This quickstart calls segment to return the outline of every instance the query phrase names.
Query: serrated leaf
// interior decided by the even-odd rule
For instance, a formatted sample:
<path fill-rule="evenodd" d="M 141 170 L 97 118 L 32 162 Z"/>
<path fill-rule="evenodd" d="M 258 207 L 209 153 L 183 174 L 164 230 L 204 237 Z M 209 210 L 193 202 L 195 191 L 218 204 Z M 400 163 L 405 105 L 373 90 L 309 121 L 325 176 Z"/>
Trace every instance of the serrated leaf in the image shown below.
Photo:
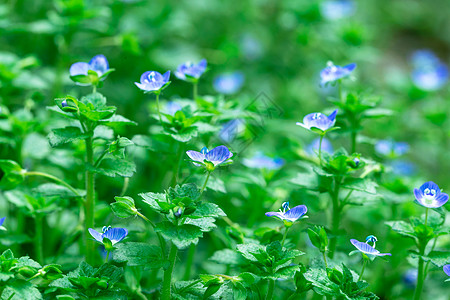
<path fill-rule="evenodd" d="M 98 167 L 94 167 L 90 165 L 86 166 L 87 170 L 110 177 L 115 177 L 119 176 L 124 177 L 132 177 L 136 170 L 136 166 L 134 162 L 114 156 L 103 159 Z"/>
<path fill-rule="evenodd" d="M 48 134 L 49 144 L 50 142 L 51 147 L 56 147 L 63 144 L 69 143 L 74 141 L 86 139 L 87 138 L 93 136 L 93 132 L 83 133 L 80 128 L 71 126 L 70 126 L 63 128 L 53 129 L 51 133 Z"/>
<path fill-rule="evenodd" d="M 163 267 L 166 263 L 161 257 L 161 248 L 157 246 L 147 244 L 147 243 L 130 242 L 126 242 L 115 245 L 116 249 L 114 252 L 114 261 L 119 263 L 126 262 L 128 266 L 144 266 L 150 268 L 158 268 Z"/>
<path fill-rule="evenodd" d="M 193 244 L 197 244 L 200 237 L 203 237 L 203 233 L 199 227 L 192 225 L 186 224 L 177 226 L 167 221 L 159 223 L 155 226 L 155 232 L 161 232 L 162 236 L 168 241 L 170 241 L 179 249 L 184 249 Z"/>

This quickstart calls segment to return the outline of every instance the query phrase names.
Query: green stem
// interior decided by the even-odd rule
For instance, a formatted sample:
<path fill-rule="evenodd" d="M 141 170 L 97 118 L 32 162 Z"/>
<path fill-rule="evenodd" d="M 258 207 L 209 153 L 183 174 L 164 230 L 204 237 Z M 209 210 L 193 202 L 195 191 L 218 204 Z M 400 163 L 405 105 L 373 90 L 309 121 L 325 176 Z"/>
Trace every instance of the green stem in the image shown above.
<path fill-rule="evenodd" d="M 426 277 L 428 273 L 428 271 L 429 265 L 431 261 L 428 261 L 425 266 L 424 276 Z M 434 240 L 433 244 L 431 248 L 430 252 L 433 252 L 436 246 L 437 242 L 437 236 Z"/>
<path fill-rule="evenodd" d="M 355 153 L 356 151 L 356 142 L 357 132 L 353 130 L 351 132 L 351 148 L 352 153 Z"/>
<path fill-rule="evenodd" d="M 327 260 L 326 256 L 326 252 L 324 252 L 326 251 L 322 252 L 324 260 L 325 266 L 325 268 L 328 268 Z"/>
<path fill-rule="evenodd" d="M 94 95 L 97 91 L 97 86 L 95 85 L 93 85 L 93 93 Z"/>
<path fill-rule="evenodd" d="M 333 236 L 330 240 L 330 248 L 329 255 L 332 259 L 333 258 L 336 247 L 337 241 L 337 237 L 339 232 L 339 228 L 341 215 L 341 209 L 339 203 L 339 195 L 340 183 L 340 179 L 336 178 L 335 179 L 335 188 L 332 194 L 331 193 L 332 203 L 332 230 Z"/>
<path fill-rule="evenodd" d="M 285 227 L 285 230 L 281 244 L 282 248 L 284 246 L 285 240 L 286 239 L 289 228 L 290 227 Z"/>
<path fill-rule="evenodd" d="M 342 103 L 343 101 L 342 86 L 342 84 L 341 80 L 338 80 L 338 88 L 339 98 Z"/>
<path fill-rule="evenodd" d="M 95 197 L 95 179 L 94 174 L 90 171 L 86 170 L 85 176 L 86 186 L 85 212 L 85 231 L 86 253 L 86 262 L 91 265 L 95 264 L 94 263 L 95 253 L 95 246 L 94 242 L 90 237 L 88 229 L 90 228 L 94 228 L 94 219 Z M 93 141 L 92 137 L 85 138 L 86 150 L 86 161 L 88 165 L 93 165 Z"/>
<path fill-rule="evenodd" d="M 419 251 L 420 255 L 418 261 L 418 271 L 417 282 L 414 294 L 414 300 L 420 300 L 421 298 L 422 291 L 425 278 L 424 269 L 424 261 L 422 258 L 425 252 L 426 245 L 422 245 L 419 241 Z"/>
<path fill-rule="evenodd" d="M 44 264 L 43 245 L 43 216 L 39 214 L 38 213 L 35 217 L 35 237 L 34 239 L 36 260 L 41 264 Z"/>
<path fill-rule="evenodd" d="M 208 181 L 210 177 L 211 173 L 209 170 L 208 173 L 202 188 L 201 190 L 201 194 L 202 194 L 206 187 Z"/>
<path fill-rule="evenodd" d="M 193 100 L 195 101 L 197 99 L 198 93 L 198 83 L 196 82 L 194 83 L 193 84 Z"/>
<path fill-rule="evenodd" d="M 165 259 L 166 257 L 166 244 L 164 239 L 160 233 L 158 232 L 156 232 L 157 237 L 158 237 L 161 249 L 162 254 L 162 258 Z M 148 218 L 138 211 L 137 210 L 136 214 L 151 225 L 154 229 L 155 227 L 155 226 Z"/>
<path fill-rule="evenodd" d="M 101 162 L 104 157 L 108 152 L 108 149 L 105 149 L 104 151 L 99 157 L 96 161 L 93 166 L 95 167 L 99 167 L 98 166 Z"/>
<path fill-rule="evenodd" d="M 320 167 L 322 167 L 322 143 L 324 136 L 322 133 L 320 136 L 319 146 L 319 150 L 318 154 L 319 156 Z"/>
<path fill-rule="evenodd" d="M 364 259 L 363 266 L 359 277 L 358 280 L 359 281 L 361 280 L 365 270 L 365 268 L 367 261 L 368 260 Z"/>
<path fill-rule="evenodd" d="M 168 268 L 164 271 L 164 277 L 163 282 L 161 299 L 166 300 L 170 300 L 171 298 L 171 285 L 173 269 L 174 267 L 178 249 L 177 248 L 172 242 L 171 248 L 169 254 L 169 264 Z"/>
<path fill-rule="evenodd" d="M 70 185 L 64 181 L 52 175 L 46 173 L 40 172 L 36 172 L 32 171 L 34 172 L 27 172 L 23 175 L 28 176 L 39 176 L 43 177 L 48 178 L 59 183 L 63 185 L 73 192 L 75 194 L 78 196 L 80 196 L 80 195 L 77 190 Z"/>
<path fill-rule="evenodd" d="M 107 264 L 109 257 L 111 251 L 107 251 L 107 255 L 105 260 L 105 264 L 106 262 Z"/>
<path fill-rule="evenodd" d="M 273 279 L 269 279 L 269 283 L 268 290 L 266 298 L 266 300 L 270 300 L 274 297 L 273 296 L 275 285 L 275 280 Z"/>
<path fill-rule="evenodd" d="M 186 263 L 185 271 L 184 275 L 183 280 L 187 281 L 190 277 L 191 271 L 193 265 L 196 249 L 196 245 L 194 244 L 192 244 L 189 249 L 187 258 Z"/>
<path fill-rule="evenodd" d="M 159 119 L 161 125 L 163 125 L 162 120 L 161 114 L 160 111 L 159 96 L 161 94 L 157 93 L 156 94 L 157 109 L 158 113 Z"/>
<path fill-rule="evenodd" d="M 425 223 L 425 227 L 427 224 L 428 214 L 429 208 L 426 208 L 425 221 L 424 225 Z"/>
<path fill-rule="evenodd" d="M 174 166 L 173 173 L 173 175 L 171 183 L 172 186 L 177 184 L 178 182 L 178 177 L 179 171 L 181 164 L 184 145 L 183 143 L 179 143 L 178 147 L 177 158 L 177 162 Z"/>
<path fill-rule="evenodd" d="M 124 196 L 127 190 L 129 185 L 129 181 L 130 179 L 129 177 L 125 177 L 124 180 L 124 184 L 120 194 L 121 197 Z"/>
<path fill-rule="evenodd" d="M 136 289 L 135 294 L 139 299 L 145 300 L 149 300 L 148 299 L 141 291 L 142 290 L 137 290 Z"/>

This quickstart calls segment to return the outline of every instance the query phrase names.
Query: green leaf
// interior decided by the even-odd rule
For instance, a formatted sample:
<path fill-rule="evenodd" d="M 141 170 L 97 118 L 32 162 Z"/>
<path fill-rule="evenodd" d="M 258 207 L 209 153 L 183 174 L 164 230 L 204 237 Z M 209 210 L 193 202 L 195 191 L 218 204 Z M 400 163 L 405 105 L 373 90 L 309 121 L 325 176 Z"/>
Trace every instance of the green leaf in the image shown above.
<path fill-rule="evenodd" d="M 80 128 L 71 126 L 69 126 L 64 128 L 53 129 L 51 133 L 49 133 L 48 137 L 50 144 L 52 147 L 56 147 L 60 145 L 75 141 L 85 139 L 92 136 L 93 132 L 83 133 Z"/>
<path fill-rule="evenodd" d="M 235 251 L 234 251 L 230 249 L 223 249 L 215 252 L 212 257 L 209 258 L 209 260 L 219 264 L 230 265 L 238 265 L 243 263 L 244 261 L 241 255 Z"/>
<path fill-rule="evenodd" d="M 199 227 L 192 225 L 186 224 L 177 226 L 167 221 L 159 223 L 155 226 L 155 232 L 161 232 L 162 236 L 168 241 L 170 241 L 175 244 L 178 249 L 182 249 L 186 248 L 192 244 L 197 244 L 200 237 L 203 237 L 203 233 Z"/>
<path fill-rule="evenodd" d="M 416 234 L 411 224 L 403 221 L 390 221 L 384 223 L 389 226 L 393 230 L 401 235 L 416 239 Z"/>
<path fill-rule="evenodd" d="M 149 205 L 154 211 L 161 212 L 166 211 L 166 209 L 162 207 L 165 204 L 167 204 L 166 199 L 166 194 L 160 193 L 154 193 L 151 192 L 147 193 L 142 193 L 138 195 L 143 198 L 143 202 Z"/>
<path fill-rule="evenodd" d="M 176 140 L 183 143 L 189 142 L 190 140 L 198 135 L 198 132 L 197 127 L 193 126 L 186 128 L 176 133 L 171 133 L 171 136 Z"/>
<path fill-rule="evenodd" d="M 261 245 L 252 243 L 247 243 L 249 244 L 241 244 L 237 245 L 237 250 L 242 256 L 248 260 L 255 262 L 259 262 L 263 264 L 266 264 L 269 258 L 269 257 L 266 252 L 265 247 Z"/>
<path fill-rule="evenodd" d="M 440 268 L 447 264 L 450 264 L 450 251 L 433 251 L 428 254 L 429 255 L 421 256 L 425 262 L 431 261 L 429 262 L 431 262 L 436 266 Z"/>
<path fill-rule="evenodd" d="M 17 280 L 13 282 L 8 284 L 3 291 L 1 295 L 1 299 L 15 300 L 32 299 L 44 299 L 39 291 L 34 285 L 29 282 L 20 280 Z"/>
<path fill-rule="evenodd" d="M 197 206 L 195 211 L 190 215 L 189 216 L 190 218 L 201 217 L 219 217 L 226 216 L 226 215 L 221 208 L 217 205 L 213 203 L 207 202 L 202 202 L 197 205 Z"/>
<path fill-rule="evenodd" d="M 103 124 L 110 126 L 127 125 L 135 125 L 133 126 L 139 125 L 134 121 L 130 120 L 120 115 L 116 114 L 114 114 L 111 118 L 102 120 L 100 120 L 100 123 Z"/>
<path fill-rule="evenodd" d="M 90 165 L 86 166 L 87 170 L 110 177 L 115 177 L 119 176 L 124 177 L 132 177 L 136 170 L 136 166 L 134 162 L 114 156 L 103 159 L 98 167 L 94 167 Z"/>
<path fill-rule="evenodd" d="M 159 247 L 145 243 L 131 242 L 126 242 L 115 245 L 116 249 L 114 252 L 114 261 L 119 263 L 126 262 L 128 266 L 142 266 L 150 268 L 159 268 L 163 267 L 167 263 L 161 257 L 161 251 L 160 247 Z"/>
<path fill-rule="evenodd" d="M 8 190 L 13 189 L 24 181 L 24 174 L 25 170 L 23 170 L 19 164 L 14 161 L 10 160 L 6 160 L 0 159 L 0 190 Z"/>
<path fill-rule="evenodd" d="M 126 197 L 120 197 L 116 196 L 115 198 L 116 202 L 110 204 L 112 209 L 112 210 L 117 217 L 122 218 L 126 218 L 134 216 L 137 214 L 137 210 L 135 206 L 134 200 L 130 197 L 124 196 Z"/>
<path fill-rule="evenodd" d="M 342 187 L 352 190 L 355 190 L 371 194 L 376 194 L 376 189 L 378 186 L 375 181 L 368 179 L 364 178 L 352 178 L 350 177 L 343 181 Z"/>

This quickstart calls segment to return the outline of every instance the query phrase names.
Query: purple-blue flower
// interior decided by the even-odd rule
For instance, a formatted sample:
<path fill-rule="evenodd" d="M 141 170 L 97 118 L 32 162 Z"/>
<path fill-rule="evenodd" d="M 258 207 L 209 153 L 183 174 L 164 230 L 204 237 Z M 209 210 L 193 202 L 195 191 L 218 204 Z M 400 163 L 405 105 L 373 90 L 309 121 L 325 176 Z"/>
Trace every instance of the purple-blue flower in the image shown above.
<path fill-rule="evenodd" d="M 88 63 L 84 62 L 79 62 L 72 64 L 69 71 L 71 77 L 74 76 L 83 75 L 88 76 L 88 71 L 90 70 L 96 72 L 99 79 L 103 80 L 107 77 L 102 76 L 109 71 L 109 65 L 107 60 L 104 55 L 96 55 Z M 87 86 L 91 84 L 90 82 L 82 82 L 76 81 L 76 84 L 83 86 Z"/>
<path fill-rule="evenodd" d="M 182 106 L 176 102 L 172 101 L 168 102 L 167 103 L 165 106 L 165 113 L 166 113 L 173 116 L 176 112 L 182 109 Z"/>
<path fill-rule="evenodd" d="M 202 148 L 200 152 L 195 151 L 191 150 L 187 151 L 186 153 L 191 160 L 199 163 L 193 163 L 198 166 L 201 165 L 206 165 L 209 170 L 213 170 L 217 166 L 224 163 L 233 156 L 233 155 L 226 146 L 222 145 L 209 151 L 206 147 Z"/>
<path fill-rule="evenodd" d="M 2 217 L 4 218 L 0 218 L 0 226 L 2 226 L 6 218 L 7 217 Z"/>
<path fill-rule="evenodd" d="M 170 77 L 170 71 L 168 71 L 162 75 L 158 72 L 154 71 L 148 71 L 144 73 L 143 73 L 140 78 L 140 83 L 136 82 L 135 83 L 138 88 L 146 92 L 159 92 L 168 85 Z"/>
<path fill-rule="evenodd" d="M 320 138 L 316 138 L 307 146 L 306 151 L 308 154 L 313 155 L 317 152 L 319 151 Z M 328 139 L 324 138 L 323 137 L 322 143 L 322 147 L 321 151 L 324 152 L 329 153 L 333 153 L 334 150 L 333 147 L 331 143 Z"/>
<path fill-rule="evenodd" d="M 218 137 L 225 143 L 231 143 L 242 130 L 244 129 L 245 125 L 243 120 L 239 119 L 234 119 L 225 123 L 219 132 Z"/>
<path fill-rule="evenodd" d="M 449 197 L 447 193 L 442 193 L 438 185 L 431 181 L 430 181 L 423 184 L 419 189 L 415 188 L 414 193 L 416 199 L 419 204 L 425 207 L 430 208 L 437 208 L 442 206 L 448 201 Z"/>
<path fill-rule="evenodd" d="M 284 160 L 280 158 L 272 158 L 267 156 L 260 152 L 259 152 L 251 158 L 245 159 L 243 159 L 243 164 L 248 167 L 251 168 L 274 170 L 281 168 L 284 164 Z"/>
<path fill-rule="evenodd" d="M 409 176 L 414 174 L 416 170 L 416 168 L 414 164 L 408 161 L 404 160 L 396 160 L 392 161 L 387 164 L 391 167 L 393 173 L 397 175 L 405 176 Z"/>
<path fill-rule="evenodd" d="M 214 80 L 214 84 L 213 84 L 216 91 L 223 94 L 233 94 L 237 92 L 242 86 L 244 82 L 244 75 L 240 72 L 235 72 L 231 73 L 227 73 L 217 76 Z"/>
<path fill-rule="evenodd" d="M 375 151 L 380 154 L 386 156 L 395 157 L 400 156 L 404 154 L 409 151 L 409 145 L 405 142 L 396 142 L 392 140 L 380 140 L 376 143 L 375 147 Z"/>
<path fill-rule="evenodd" d="M 321 80 L 321 85 L 323 85 L 329 82 L 333 82 L 337 80 L 345 77 L 351 74 L 355 69 L 357 65 L 354 63 L 349 64 L 343 67 L 339 66 L 335 66 L 330 60 L 327 64 L 327 67 L 322 70 L 320 74 Z"/>
<path fill-rule="evenodd" d="M 450 264 L 446 264 L 448 265 L 444 265 L 443 268 L 444 272 L 449 276 L 450 276 Z"/>
<path fill-rule="evenodd" d="M 265 213 L 266 216 L 271 217 L 275 217 L 281 220 L 286 222 L 293 223 L 299 219 L 307 213 L 307 207 L 304 205 L 299 205 L 290 209 L 289 206 L 289 202 L 284 202 L 280 211 L 276 212 L 269 212 Z"/>
<path fill-rule="evenodd" d="M 355 11 L 355 6 L 353 1 L 347 0 L 334 0 L 330 1 L 321 2 L 320 6 L 320 10 L 323 17 L 328 20 L 336 20 L 351 16 Z"/>
<path fill-rule="evenodd" d="M 189 81 L 197 81 L 206 70 L 207 64 L 207 63 L 206 59 L 202 59 L 198 64 L 195 64 L 189 61 L 178 66 L 177 70 L 175 73 L 176 77 L 182 80 Z"/>
<path fill-rule="evenodd" d="M 106 238 L 110 240 L 113 246 L 114 245 L 121 241 L 126 237 L 128 233 L 127 229 L 123 228 L 113 228 L 110 226 L 106 227 L 106 226 L 102 228 L 102 233 L 100 233 L 95 230 L 91 228 L 88 229 L 92 237 L 99 242 L 103 244 L 103 239 Z"/>
<path fill-rule="evenodd" d="M 303 119 L 303 123 L 298 122 L 295 124 L 303 127 L 309 130 L 311 130 L 311 128 L 317 128 L 324 132 L 328 130 L 335 125 L 337 112 L 336 108 L 328 117 L 324 114 L 320 113 L 313 113 L 306 115 Z"/>
<path fill-rule="evenodd" d="M 361 242 L 359 242 L 359 241 L 355 239 L 351 239 L 350 242 L 361 252 L 365 254 L 376 256 L 387 256 L 385 255 L 391 256 L 391 253 L 382 253 L 374 248 L 375 246 L 375 241 L 374 243 L 374 247 L 373 247 L 368 244 L 370 241 L 365 242 L 367 243 Z"/>
<path fill-rule="evenodd" d="M 431 91 L 436 90 L 442 87 L 446 82 L 448 80 L 449 74 L 447 66 L 430 50 L 418 50 L 413 54 L 412 59 L 412 63 L 414 67 L 412 74 L 412 79 L 414 84 L 419 88 L 426 91 Z"/>
<path fill-rule="evenodd" d="M 411 268 L 406 271 L 403 276 L 403 281 L 407 287 L 412 288 L 416 285 L 418 274 L 418 270 L 414 268 Z"/>

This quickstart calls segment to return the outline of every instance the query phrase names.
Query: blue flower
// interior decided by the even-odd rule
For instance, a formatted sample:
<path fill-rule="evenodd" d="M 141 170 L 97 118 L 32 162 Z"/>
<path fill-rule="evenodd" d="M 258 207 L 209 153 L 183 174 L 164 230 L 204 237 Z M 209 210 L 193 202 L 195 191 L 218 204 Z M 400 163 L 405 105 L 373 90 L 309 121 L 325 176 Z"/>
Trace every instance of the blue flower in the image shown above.
<path fill-rule="evenodd" d="M 148 71 L 144 73 L 143 73 L 140 78 L 140 83 L 136 82 L 135 83 L 138 88 L 148 93 L 149 92 L 153 92 L 158 93 L 163 89 L 168 86 L 170 77 L 170 71 L 168 71 L 162 75 L 158 72 L 154 71 Z"/>
<path fill-rule="evenodd" d="M 6 218 L 7 217 L 2 217 L 4 218 L 0 218 L 0 228 L 2 226 Z"/>
<path fill-rule="evenodd" d="M 351 16 L 355 11 L 355 6 L 353 1 L 345 0 L 338 0 L 336 1 L 326 1 L 321 3 L 320 6 L 320 10 L 323 17 L 328 20 L 336 20 Z"/>
<path fill-rule="evenodd" d="M 315 153 L 319 151 L 320 138 L 316 138 L 307 146 L 306 151 L 307 153 L 311 155 L 315 155 Z M 331 153 L 333 153 L 334 150 L 333 147 L 331 143 L 328 139 L 324 138 L 323 137 L 322 144 L 322 152 Z"/>
<path fill-rule="evenodd" d="M 102 228 L 102 233 L 100 233 L 95 230 L 91 228 L 88 229 L 92 237 L 99 242 L 103 244 L 103 239 L 106 238 L 110 240 L 113 246 L 114 245 L 121 241 L 126 237 L 128 233 L 127 229 L 123 228 L 113 228 L 110 226 L 106 227 L 106 226 Z"/>
<path fill-rule="evenodd" d="M 409 146 L 407 143 L 403 142 L 396 142 L 392 140 L 380 140 L 376 143 L 375 147 L 375 151 L 380 154 L 383 155 L 391 157 L 395 157 L 400 156 L 404 154 L 409 151 Z"/>
<path fill-rule="evenodd" d="M 450 276 L 450 264 L 446 264 L 448 265 L 444 265 L 443 268 L 444 272 L 449 276 Z"/>
<path fill-rule="evenodd" d="M 177 70 L 175 73 L 176 77 L 182 80 L 194 82 L 196 82 L 206 70 L 207 64 L 207 63 L 206 59 L 202 59 L 198 64 L 195 64 L 191 62 L 187 62 L 182 64 L 178 66 Z"/>
<path fill-rule="evenodd" d="M 280 158 L 272 158 L 267 156 L 260 152 L 259 152 L 251 158 L 243 160 L 243 164 L 248 167 L 251 168 L 274 170 L 281 168 L 284 164 L 284 160 Z"/>
<path fill-rule="evenodd" d="M 418 270 L 414 268 L 411 268 L 406 271 L 403 276 L 403 281 L 407 287 L 412 288 L 416 285 L 418 274 Z"/>
<path fill-rule="evenodd" d="M 217 76 L 214 80 L 214 87 L 217 92 L 225 94 L 233 94 L 237 92 L 242 86 L 244 82 L 244 75 L 240 72 L 234 72 L 232 73 L 227 73 Z"/>
<path fill-rule="evenodd" d="M 343 67 L 339 66 L 335 66 L 330 60 L 327 64 L 327 67 L 322 70 L 320 74 L 321 78 L 321 85 L 323 85 L 329 82 L 333 82 L 337 80 L 345 77 L 349 75 L 354 71 L 356 67 L 356 63 L 352 63 L 347 65 Z"/>
<path fill-rule="evenodd" d="M 419 189 L 415 188 L 414 193 L 416 199 L 419 204 L 425 207 L 430 208 L 437 208 L 442 206 L 448 201 L 449 197 L 446 193 L 442 193 L 438 185 L 431 181 L 430 181 L 423 184 Z"/>
<path fill-rule="evenodd" d="M 387 256 L 385 255 L 391 256 L 391 253 L 382 253 L 374 248 L 375 246 L 375 241 L 373 247 L 368 244 L 368 240 L 366 243 L 360 242 L 359 241 L 355 239 L 351 239 L 350 242 L 361 252 L 368 255 L 379 256 Z"/>
<path fill-rule="evenodd" d="M 222 145 L 209 151 L 206 147 L 202 148 L 200 152 L 195 151 L 191 150 L 187 151 L 186 153 L 193 162 L 194 160 L 194 164 L 198 166 L 205 165 L 208 171 L 212 171 L 219 165 L 227 162 L 233 155 L 226 146 Z"/>
<path fill-rule="evenodd" d="M 245 126 L 244 121 L 240 119 L 233 119 L 224 124 L 220 131 L 218 135 L 221 140 L 226 143 L 231 143 L 236 137 L 242 131 Z"/>
<path fill-rule="evenodd" d="M 108 61 L 104 55 L 96 55 L 88 63 L 84 62 L 79 62 L 72 64 L 69 71 L 72 79 L 75 76 L 83 75 L 88 76 L 90 71 L 94 71 L 97 75 L 99 80 L 104 80 L 109 72 L 113 70 L 109 68 Z M 87 76 L 85 80 L 75 80 L 77 85 L 86 86 L 90 85 L 93 83 Z"/>
<path fill-rule="evenodd" d="M 389 163 L 388 164 L 391 168 L 393 173 L 397 175 L 405 176 L 409 176 L 414 174 L 416 170 L 416 168 L 414 164 L 408 161 L 402 160 L 396 160 Z"/>
<path fill-rule="evenodd" d="M 324 114 L 320 113 L 313 113 L 306 115 L 303 119 L 303 123 L 297 122 L 296 125 L 298 125 L 310 130 L 313 128 L 321 129 L 320 130 L 322 133 L 325 132 L 335 125 L 336 119 L 337 110 L 336 108 L 328 117 Z"/>
<path fill-rule="evenodd" d="M 181 110 L 182 108 L 182 106 L 176 102 L 172 101 L 171 101 L 167 103 L 165 107 L 165 112 L 168 114 L 173 116 L 176 112 Z"/>
<path fill-rule="evenodd" d="M 427 50 L 418 50 L 413 54 L 412 59 L 412 63 L 414 67 L 412 74 L 412 79 L 414 84 L 419 88 L 425 91 L 433 91 L 438 89 L 442 87 L 446 82 L 448 80 L 449 74 L 447 66 L 431 51 Z"/>
<path fill-rule="evenodd" d="M 271 217 L 275 217 L 285 222 L 286 225 L 290 225 L 299 219 L 307 213 L 307 207 L 304 205 L 299 205 L 290 209 L 289 206 L 289 202 L 284 202 L 282 205 L 282 210 L 281 208 L 279 212 L 269 212 L 265 213 L 266 216 Z"/>

